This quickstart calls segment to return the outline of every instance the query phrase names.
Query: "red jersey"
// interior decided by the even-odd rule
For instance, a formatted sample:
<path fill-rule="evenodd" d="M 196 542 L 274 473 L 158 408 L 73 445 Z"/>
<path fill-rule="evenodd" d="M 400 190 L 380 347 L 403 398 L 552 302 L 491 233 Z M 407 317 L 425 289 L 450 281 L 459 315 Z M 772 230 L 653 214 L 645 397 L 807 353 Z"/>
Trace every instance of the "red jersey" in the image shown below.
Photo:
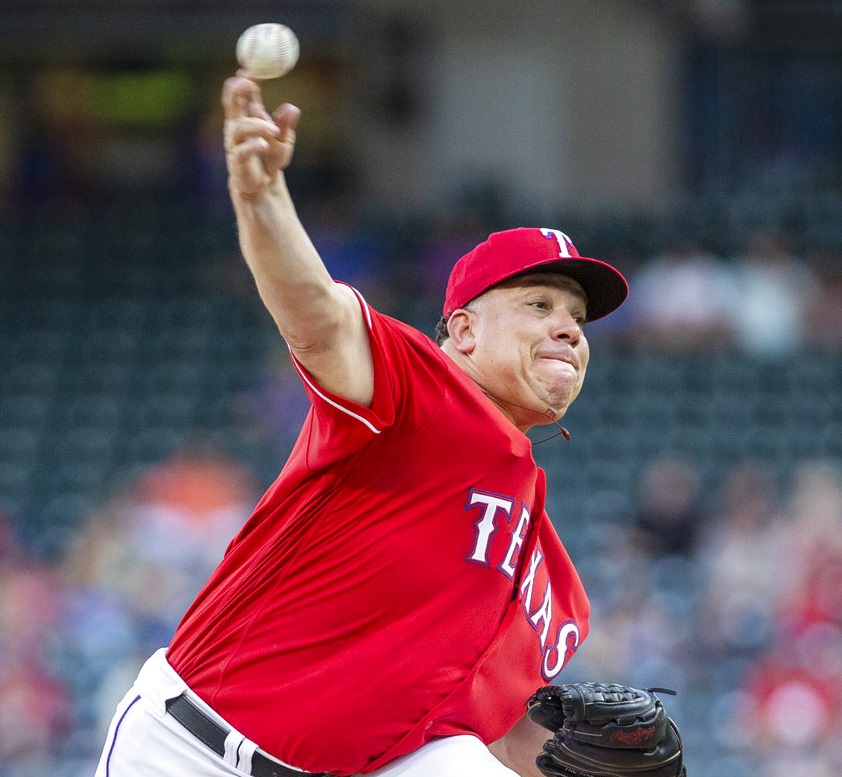
<path fill-rule="evenodd" d="M 289 459 L 185 616 L 168 650 L 168 661 L 192 689 L 231 724 L 273 756 L 304 770 L 345 775 L 369 772 L 441 735 L 473 734 L 487 744 L 501 737 L 524 713 L 524 701 L 537 687 L 553 681 L 586 634 L 589 607 L 582 585 L 544 509 L 545 477 L 532 458 L 531 443 L 429 337 L 362 304 L 369 327 L 374 363 L 374 399 L 368 408 L 326 393 L 299 367 L 313 405 Z"/>

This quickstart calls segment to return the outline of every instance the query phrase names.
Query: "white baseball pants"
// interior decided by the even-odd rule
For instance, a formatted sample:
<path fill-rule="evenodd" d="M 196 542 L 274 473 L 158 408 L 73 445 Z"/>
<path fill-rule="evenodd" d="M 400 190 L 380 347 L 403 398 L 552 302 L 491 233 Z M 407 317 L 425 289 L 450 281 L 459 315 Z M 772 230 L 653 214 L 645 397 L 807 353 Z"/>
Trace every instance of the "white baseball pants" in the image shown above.
<path fill-rule="evenodd" d="M 258 746 L 234 729 L 194 694 L 166 661 L 164 648 L 147 660 L 130 690 L 118 705 L 111 723 L 95 777 L 243 777 L 251 774 L 251 758 Z M 371 773 L 371 777 L 512 777 L 518 776 L 497 760 L 479 739 L 467 734 L 435 740 Z M 230 732 L 225 740 L 225 756 L 218 755 L 181 726 L 166 710 L 166 701 L 185 693 L 206 714 Z"/>

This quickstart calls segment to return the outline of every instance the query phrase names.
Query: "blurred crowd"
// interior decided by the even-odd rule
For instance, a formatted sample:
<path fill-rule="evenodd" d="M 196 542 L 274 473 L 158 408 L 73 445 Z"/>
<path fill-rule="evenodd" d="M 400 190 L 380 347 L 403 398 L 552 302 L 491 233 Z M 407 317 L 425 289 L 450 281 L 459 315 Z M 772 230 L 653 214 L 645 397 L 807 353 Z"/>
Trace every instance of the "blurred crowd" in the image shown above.
<path fill-rule="evenodd" d="M 138 101 L 143 68 L 114 74 L 48 68 L 31 75 L 11 67 L 1 100 L 9 120 L 0 145 L 0 777 L 91 777 L 114 707 L 147 656 L 168 641 L 180 617 L 283 462 L 307 410 L 307 400 L 280 341 L 256 363 L 236 359 L 254 332 L 225 342 L 225 317 L 216 314 L 232 299 L 259 307 L 254 287 L 235 248 L 216 85 L 206 97 L 199 78 L 186 85 L 151 72 Z M 650 458 L 620 463 L 636 476 L 619 509 L 588 509 L 613 502 L 600 492 L 573 493 L 577 460 L 547 462 L 548 479 L 566 513 L 553 516 L 592 598 L 592 633 L 567 668 L 565 677 L 674 688 L 679 695 L 664 699 L 686 738 L 688 777 L 838 777 L 842 772 L 842 455 L 825 441 L 842 430 L 842 199 L 838 185 L 837 56 L 824 66 L 818 52 L 776 65 L 753 35 L 758 61 L 729 68 L 733 25 L 728 24 L 727 58 L 681 93 L 698 105 L 698 144 L 718 142 L 707 188 L 702 163 L 688 165 L 700 198 L 657 216 L 560 214 L 542 225 L 566 231 L 583 254 L 615 262 L 629 277 L 632 293 L 620 311 L 591 325 L 592 375 L 614 355 L 769 365 L 810 363 L 829 370 L 798 401 L 811 410 L 814 451 L 779 467 L 756 442 L 731 435 L 736 464 L 715 468 L 664 443 Z M 288 178 L 305 224 L 332 274 L 358 287 L 373 305 L 432 334 L 452 262 L 493 230 L 535 223 L 506 198 L 505 180 L 468 180 L 430 215 L 395 213 L 398 204 L 363 200 L 361 173 L 350 165 L 332 91 L 346 89 L 345 66 L 319 64 L 308 82 L 308 123 Z M 194 403 L 227 404 L 234 419 L 211 429 L 219 407 L 207 408 L 206 424 L 169 451 L 182 430 L 166 427 Z M 111 472 L 145 445 L 156 455 L 137 460 L 89 501 L 63 489 Z M 755 89 L 740 96 L 739 109 L 719 104 L 713 82 L 743 84 L 746 67 L 756 67 Z M 602 455 L 636 432 L 602 423 L 589 467 L 599 472 Z M 675 420 L 658 415 L 674 383 L 646 395 L 654 437 Z M 792 392 L 771 400 L 765 414 L 787 425 Z M 708 409 L 683 421 L 717 435 L 716 413 Z M 701 18 L 741 3 L 686 2 Z M 107 94 L 118 87 L 130 116 L 109 116 Z M 171 107 L 167 127 L 156 128 L 142 110 Z M 45 501 L 37 517 L 15 511 L 34 493 Z M 70 525 L 50 526 L 53 515 L 66 519 L 71 503 L 86 506 Z M 39 429 L 4 426 L 11 407 Z M 196 314 L 189 334 L 161 325 Z M 185 401 L 176 391 L 190 381 L 206 382 Z M 744 175 L 768 156 L 774 157 L 767 175 Z M 738 381 L 728 412 L 744 415 Z M 92 454 L 72 475 L 72 450 Z M 178 360 L 197 354 L 206 362 L 201 371 Z M 51 322 L 52 332 L 23 331 L 34 322 Z M 702 368 L 695 394 L 713 390 Z M 158 397 L 142 397 L 166 371 Z M 81 379 L 58 389 L 61 370 Z M 800 154 L 819 177 L 800 175 Z M 127 434 L 124 404 L 137 406 Z M 790 66 L 800 86 L 781 86 Z M 190 312 L 179 315 L 182 297 L 190 297 Z M 63 438 L 62 420 L 77 424 Z"/>
<path fill-rule="evenodd" d="M 690 776 L 835 777 L 842 772 L 842 746 L 837 735 L 842 713 L 842 462 L 818 454 L 793 463 L 787 480 L 776 477 L 760 457 L 748 456 L 711 487 L 703 487 L 700 462 L 668 452 L 647 462 L 629 509 L 579 527 L 558 526 L 578 565 L 593 602 L 592 634 L 569 667 L 569 679 L 596 679 L 675 688 L 679 695 L 666 701 L 686 736 Z M 79 522 L 62 551 L 48 558 L 27 547 L 13 515 L 0 516 L 0 777 L 80 777 L 91 774 L 114 706 L 146 656 L 168 641 L 177 621 L 268 483 L 252 462 L 198 437 L 118 484 Z M 783 231 L 763 228 L 747 233 L 744 244 L 730 256 L 719 256 L 688 235 L 668 243 L 628 272 L 634 294 L 614 319 L 593 325 L 592 341 L 611 349 L 699 358 L 730 353 L 735 359 L 792 360 L 809 351 L 839 360 L 842 349 L 842 257 L 825 244 L 802 254 Z M 305 210 L 315 241 L 333 273 L 356 284 L 376 306 L 431 331 L 451 261 L 479 240 L 488 227 L 479 216 L 439 221 L 401 262 L 386 257 L 397 241 L 344 225 L 342 212 Z M 265 361 L 238 413 L 247 435 L 275 453 L 265 469 L 277 471 L 306 411 L 306 399 L 279 346 Z"/>
<path fill-rule="evenodd" d="M 717 350 L 729 346 L 748 356 L 773 357 L 797 352 L 806 346 L 837 350 L 842 346 L 842 324 L 839 299 L 842 288 L 842 257 L 821 247 L 806 259 L 798 255 L 783 233 L 774 229 L 757 229 L 751 233 L 735 257 L 727 261 L 688 239 L 675 242 L 646 265 L 636 277 L 635 292 L 630 305 L 631 323 L 636 339 L 660 350 L 667 349 L 680 353 Z"/>
<path fill-rule="evenodd" d="M 832 777 L 842 770 L 842 749 L 835 733 L 842 718 L 842 475 L 838 463 L 820 459 L 801 463 L 788 483 L 777 483 L 759 461 L 747 460 L 729 474 L 709 497 L 701 491 L 701 480 L 693 462 L 671 454 L 652 461 L 645 470 L 634 512 L 588 527 L 594 535 L 585 568 L 595 612 L 593 631 L 570 670 L 584 677 L 633 677 L 638 685 L 678 688 L 679 696 L 664 701 L 683 725 L 691 775 L 742 777 L 756 773 L 778 777 Z"/>
<path fill-rule="evenodd" d="M 758 461 L 745 461 L 706 499 L 693 463 L 672 455 L 651 462 L 641 482 L 635 510 L 585 527 L 586 541 L 576 540 L 583 575 L 594 605 L 593 632 L 570 666 L 570 678 L 611 680 L 678 688 L 679 696 L 666 702 L 685 733 L 691 775 L 740 777 L 759 770 L 770 777 L 836 777 L 842 768 L 842 750 L 836 733 L 842 718 L 842 477 L 837 462 L 818 460 L 801 463 L 789 484 L 775 483 Z M 256 480 L 242 464 L 199 445 L 181 452 L 138 476 L 85 521 L 65 555 L 52 563 L 29 556 L 5 523 L 0 542 L 0 772 L 7 777 L 90 774 L 112 710 L 146 655 L 166 642 L 178 619 L 249 512 L 257 495 Z"/>
<path fill-rule="evenodd" d="M 0 684 L 0 775 L 90 775 L 116 699 L 122 696 L 148 652 L 166 644 L 178 620 L 253 507 L 258 495 L 254 475 L 241 463 L 219 454 L 205 443 L 197 443 L 145 471 L 120 488 L 83 523 L 62 557 L 50 562 L 31 556 L 15 537 L 8 521 L 0 525 Z"/>

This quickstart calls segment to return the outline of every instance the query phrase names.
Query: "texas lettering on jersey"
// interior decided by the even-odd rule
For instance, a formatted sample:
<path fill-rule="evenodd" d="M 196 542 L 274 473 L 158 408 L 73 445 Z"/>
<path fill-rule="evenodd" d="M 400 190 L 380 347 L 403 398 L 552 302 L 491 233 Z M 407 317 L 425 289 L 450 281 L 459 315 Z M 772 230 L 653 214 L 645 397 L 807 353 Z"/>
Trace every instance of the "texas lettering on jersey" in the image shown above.
<path fill-rule="evenodd" d="M 541 574 L 545 558 L 538 543 L 527 560 L 521 558 L 530 523 L 530 514 L 527 506 L 520 500 L 478 490 L 470 489 L 465 510 L 479 509 L 479 514 L 474 523 L 473 545 L 466 561 L 491 568 L 495 558 L 503 558 L 495 564 L 497 570 L 514 582 L 519 570 L 518 592 L 524 615 L 536 633 L 542 656 L 541 672 L 545 681 L 550 682 L 557 676 L 580 644 L 580 631 L 577 623 L 569 619 L 554 623 L 552 585 L 547 573 Z M 505 547 L 501 557 L 499 551 Z"/>

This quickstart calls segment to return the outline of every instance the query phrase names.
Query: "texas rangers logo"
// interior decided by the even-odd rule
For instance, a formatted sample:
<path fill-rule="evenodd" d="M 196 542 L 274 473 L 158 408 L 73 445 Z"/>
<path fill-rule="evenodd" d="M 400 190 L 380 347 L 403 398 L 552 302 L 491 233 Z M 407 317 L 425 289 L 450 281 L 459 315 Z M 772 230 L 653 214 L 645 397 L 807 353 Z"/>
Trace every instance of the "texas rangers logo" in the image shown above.
<path fill-rule="evenodd" d="M 537 635 L 542 655 L 541 675 L 548 683 L 556 677 L 580 644 L 581 637 L 578 624 L 568 617 L 559 623 L 554 621 L 552 584 L 546 572 L 544 555 L 538 545 L 534 550 L 523 569 L 518 591 L 524 615 Z M 474 523 L 474 542 L 466 561 L 491 567 L 492 545 L 496 542 L 507 542 L 507 548 L 496 568 L 502 574 L 514 582 L 530 523 L 530 512 L 524 502 L 512 498 L 472 489 L 468 495 L 466 509 L 480 508 L 479 516 Z"/>
<path fill-rule="evenodd" d="M 559 257 L 565 259 L 573 258 L 578 255 L 570 237 L 564 233 L 558 230 L 546 228 L 539 229 L 546 239 L 555 239 L 559 248 Z"/>

